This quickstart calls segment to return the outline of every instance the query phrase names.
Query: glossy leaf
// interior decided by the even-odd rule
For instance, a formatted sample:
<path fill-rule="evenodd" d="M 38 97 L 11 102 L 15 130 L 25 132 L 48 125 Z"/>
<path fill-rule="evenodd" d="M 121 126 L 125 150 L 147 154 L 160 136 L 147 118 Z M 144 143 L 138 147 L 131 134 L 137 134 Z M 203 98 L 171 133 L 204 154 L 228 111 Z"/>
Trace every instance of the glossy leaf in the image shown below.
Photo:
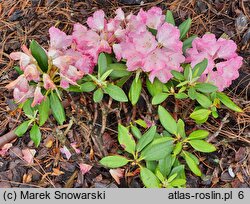
<path fill-rule="evenodd" d="M 156 95 L 162 93 L 163 89 L 163 83 L 156 78 L 152 84 L 148 78 L 146 81 L 146 85 L 148 90 L 151 95 L 152 96 L 154 97 Z"/>
<path fill-rule="evenodd" d="M 189 141 L 190 145 L 196 150 L 201 152 L 208 153 L 216 151 L 216 150 L 215 146 L 203 140 L 193 140 Z"/>
<path fill-rule="evenodd" d="M 173 164 L 174 158 L 171 154 L 168 154 L 166 157 L 160 160 L 159 161 L 159 166 L 158 164 L 159 169 L 165 178 L 166 176 L 167 178 L 167 174 L 168 176 L 170 172 Z"/>
<path fill-rule="evenodd" d="M 187 154 L 185 153 L 187 152 L 183 151 L 184 155 L 184 158 L 188 166 L 193 173 L 198 176 L 202 176 L 200 175 L 202 174 L 199 168 L 193 159 Z"/>
<path fill-rule="evenodd" d="M 138 152 L 139 152 L 151 142 L 154 138 L 156 131 L 156 126 L 152 126 L 147 132 L 142 135 L 142 136 L 139 140 L 137 144 L 137 148 L 136 148 Z"/>
<path fill-rule="evenodd" d="M 39 126 L 45 125 L 44 124 L 47 120 L 49 116 L 50 108 L 50 101 L 49 97 L 46 97 L 46 99 L 42 101 L 40 105 L 38 106 L 39 116 Z"/>
<path fill-rule="evenodd" d="M 209 132 L 205 130 L 195 130 L 197 131 L 193 131 L 188 137 L 190 140 L 205 139 L 209 134 Z"/>
<path fill-rule="evenodd" d="M 205 108 L 208 108 L 212 105 L 212 101 L 206 96 L 202 94 L 198 93 L 196 93 L 196 99 L 201 106 Z"/>
<path fill-rule="evenodd" d="M 30 44 L 30 48 L 32 55 L 36 60 L 39 66 L 43 71 L 43 72 L 47 72 L 48 68 L 48 57 L 46 53 L 42 47 L 34 40 L 32 40 Z"/>
<path fill-rule="evenodd" d="M 160 187 L 160 183 L 158 179 L 153 172 L 152 172 L 148 169 L 144 167 L 143 166 L 140 170 L 140 176 L 142 181 L 145 186 L 145 187 L 150 188 L 158 188 Z"/>
<path fill-rule="evenodd" d="M 177 124 L 173 117 L 172 117 L 166 109 L 161 106 L 159 106 L 158 109 L 159 118 L 161 123 L 166 130 L 171 133 L 176 135 L 177 133 Z"/>
<path fill-rule="evenodd" d="M 182 38 L 186 37 L 186 35 L 189 30 L 191 26 L 192 21 L 191 18 L 188 18 L 188 19 L 181 23 L 178 28 L 179 28 L 180 32 L 180 39 L 184 39 Z"/>
<path fill-rule="evenodd" d="M 200 84 L 196 84 L 194 88 L 199 91 L 205 93 L 211 93 L 217 91 L 218 89 L 217 87 L 209 83 L 198 83 Z"/>
<path fill-rule="evenodd" d="M 156 95 L 152 98 L 152 105 L 157 105 L 162 103 L 163 102 L 168 98 L 169 94 L 165 93 L 160 93 Z"/>
<path fill-rule="evenodd" d="M 129 161 L 128 159 L 122 156 L 114 155 L 116 156 L 108 156 L 101 159 L 100 162 L 103 166 L 110 168 L 118 168 L 123 166 L 127 164 Z"/>
<path fill-rule="evenodd" d="M 170 10 L 167 10 L 166 14 L 165 19 L 166 22 L 171 24 L 174 25 L 175 25 L 175 21 L 172 13 Z"/>
<path fill-rule="evenodd" d="M 94 92 L 93 97 L 93 99 L 95 103 L 99 103 L 103 98 L 103 90 L 100 88 L 99 88 Z"/>
<path fill-rule="evenodd" d="M 243 112 L 243 110 L 234 103 L 226 94 L 219 92 L 217 92 L 216 95 L 219 100 L 226 106 L 230 109 L 237 112 Z"/>
<path fill-rule="evenodd" d="M 185 80 L 185 78 L 183 74 L 175 70 L 171 70 L 171 74 L 178 80 L 181 81 Z"/>
<path fill-rule="evenodd" d="M 137 79 L 139 80 L 134 79 L 130 88 L 129 93 L 129 98 L 133 106 L 136 105 L 137 101 L 138 102 L 141 92 L 142 86 L 142 82 L 140 78 Z"/>
<path fill-rule="evenodd" d="M 123 90 L 119 87 L 115 85 L 111 84 L 107 84 L 109 85 L 104 89 L 109 95 L 111 97 L 115 100 L 121 102 L 127 102 L 128 100 L 127 96 L 126 95 Z"/>
<path fill-rule="evenodd" d="M 196 122 L 201 123 L 205 122 L 208 118 L 211 112 L 211 110 L 205 109 L 201 109 L 194 111 L 190 116 L 190 118 L 194 119 Z"/>
<path fill-rule="evenodd" d="M 116 79 L 119 78 L 125 77 L 126 76 L 130 76 L 131 74 L 131 72 L 127 71 L 127 66 L 125 64 L 119 63 L 112 63 L 114 64 L 109 64 L 108 66 L 108 70 L 113 70 L 109 76 Z"/>
<path fill-rule="evenodd" d="M 131 134 L 130 135 L 129 130 L 125 127 L 123 125 L 119 124 L 118 127 L 118 140 L 120 144 L 123 148 L 126 151 L 134 155 L 136 146 L 135 141 Z"/>
<path fill-rule="evenodd" d="M 52 92 L 51 91 L 50 98 L 50 105 L 52 112 L 52 113 L 54 117 L 60 125 L 64 125 L 63 124 L 66 120 L 65 111 L 61 102 L 58 97 L 56 93 Z"/>
<path fill-rule="evenodd" d="M 142 133 L 141 132 L 136 126 L 132 125 L 131 127 L 131 131 L 133 135 L 134 136 L 138 139 L 140 139 L 142 137 Z"/>
<path fill-rule="evenodd" d="M 185 124 L 183 120 L 179 119 L 177 123 L 177 133 L 183 138 L 187 137 L 186 136 L 185 129 Z"/>
<path fill-rule="evenodd" d="M 30 131 L 30 137 L 31 139 L 34 143 L 36 147 L 38 147 L 40 143 L 41 139 L 41 133 L 39 128 L 38 125 L 35 124 L 35 126 L 34 124 Z"/>
<path fill-rule="evenodd" d="M 98 57 L 98 78 L 99 78 L 106 72 L 107 68 L 108 64 L 107 66 L 107 59 L 105 54 L 104 53 L 100 53 Z"/>
<path fill-rule="evenodd" d="M 204 72 L 207 67 L 208 63 L 208 61 L 209 60 L 205 59 L 204 60 L 194 66 L 193 71 L 193 77 L 197 77 L 201 76 L 203 72 Z"/>
<path fill-rule="evenodd" d="M 181 152 L 182 148 L 182 144 L 183 143 L 179 142 L 175 145 L 173 152 L 174 155 L 176 156 Z"/>
<path fill-rule="evenodd" d="M 188 95 L 190 99 L 195 100 L 196 98 L 196 93 L 197 93 L 194 87 L 190 87 L 188 90 Z"/>
<path fill-rule="evenodd" d="M 24 122 L 17 127 L 14 132 L 18 137 L 20 137 L 24 135 L 27 131 L 30 124 L 30 121 L 26 121 Z"/>
<path fill-rule="evenodd" d="M 33 116 L 34 114 L 34 110 L 31 106 L 32 101 L 30 100 L 32 99 L 28 99 L 24 102 L 23 106 L 23 110 L 25 114 L 29 116 Z"/>
<path fill-rule="evenodd" d="M 184 40 L 183 44 L 183 48 L 182 49 L 184 53 L 185 53 L 187 49 L 192 47 L 192 43 L 193 41 L 197 36 L 198 35 L 194 35 L 190 37 L 185 40 Z"/>

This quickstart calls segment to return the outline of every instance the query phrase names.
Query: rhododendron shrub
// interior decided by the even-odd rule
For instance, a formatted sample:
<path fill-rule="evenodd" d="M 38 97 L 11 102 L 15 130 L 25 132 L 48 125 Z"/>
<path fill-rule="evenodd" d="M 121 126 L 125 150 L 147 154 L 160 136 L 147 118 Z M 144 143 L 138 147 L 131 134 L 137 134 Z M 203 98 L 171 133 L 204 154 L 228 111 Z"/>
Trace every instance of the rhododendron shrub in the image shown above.
<path fill-rule="evenodd" d="M 114 18 L 107 18 L 102 10 L 95 11 L 87 20 L 87 26 L 77 23 L 73 26 L 73 32 L 69 35 L 54 27 L 49 28 L 50 42 L 48 50 L 42 47 L 35 41 L 31 41 L 29 48 L 24 45 L 21 52 L 14 52 L 9 55 L 14 60 L 19 61 L 19 68 L 16 68 L 20 76 L 5 87 L 13 90 L 14 99 L 23 110 L 28 119 L 19 126 L 14 132 L 19 136 L 24 135 L 31 125 L 30 136 L 36 146 L 40 144 L 42 137 L 39 127 L 45 124 L 51 112 L 58 123 L 61 125 L 66 121 L 66 117 L 62 102 L 65 92 L 92 93 L 94 103 L 99 103 L 105 99 L 104 95 L 111 97 L 108 104 L 112 103 L 112 99 L 119 102 L 129 102 L 135 108 L 142 92 L 149 93 L 153 107 L 161 104 L 171 96 L 170 100 L 186 100 L 193 110 L 189 117 L 199 124 L 206 122 L 211 116 L 215 118 L 219 117 L 218 109 L 226 107 L 237 112 L 243 112 L 227 95 L 221 92 L 231 84 L 239 75 L 238 71 L 242 64 L 242 58 L 236 52 L 237 46 L 233 41 L 222 37 L 217 39 L 214 34 L 208 33 L 200 37 L 188 33 L 191 26 L 191 18 L 187 19 L 178 26 L 176 25 L 171 11 L 167 11 L 166 16 L 159 7 L 153 7 L 147 11 L 141 10 L 136 14 L 131 13 L 126 16 L 121 8 L 117 9 Z M 185 132 L 185 121 L 180 119 L 176 121 L 164 107 L 158 106 L 158 113 L 161 124 L 165 130 L 158 135 L 156 125 L 151 121 L 136 120 L 131 122 L 129 127 L 118 125 L 118 141 L 133 160 L 120 156 L 111 156 L 103 158 L 100 162 L 105 166 L 111 168 L 119 168 L 131 162 L 131 166 L 139 166 L 141 179 L 146 187 L 184 187 L 186 182 L 183 159 L 191 171 L 198 176 L 203 175 L 198 167 L 199 160 L 187 150 L 189 145 L 197 151 L 204 152 L 211 152 L 216 150 L 214 146 L 204 140 L 209 133 L 203 130 L 197 130 L 187 136 Z M 123 168 L 109 171 L 118 183 L 123 175 Z M 143 135 L 140 128 L 134 123 L 148 129 Z M 128 87 L 129 91 L 125 94 L 123 87 Z M 131 137 L 130 130 L 135 138 Z M 101 103 L 103 107 L 107 103 Z"/>

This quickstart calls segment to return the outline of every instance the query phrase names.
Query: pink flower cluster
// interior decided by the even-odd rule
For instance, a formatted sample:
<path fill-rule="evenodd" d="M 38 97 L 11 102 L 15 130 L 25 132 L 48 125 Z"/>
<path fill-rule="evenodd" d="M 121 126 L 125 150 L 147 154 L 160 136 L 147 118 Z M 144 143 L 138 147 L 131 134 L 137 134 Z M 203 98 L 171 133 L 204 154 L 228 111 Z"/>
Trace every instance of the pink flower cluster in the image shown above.
<path fill-rule="evenodd" d="M 192 43 L 192 48 L 187 49 L 187 55 L 186 62 L 191 62 L 191 66 L 193 67 L 204 59 L 208 59 L 208 65 L 201 77 L 201 81 L 207 81 L 215 84 L 218 88 L 221 91 L 230 86 L 233 80 L 239 77 L 239 73 L 238 71 L 242 64 L 243 58 L 239 56 L 236 52 L 237 46 L 232 40 L 227 40 L 220 37 L 217 41 L 214 34 L 205 34 L 202 38 L 198 38 L 194 39 Z"/>
<path fill-rule="evenodd" d="M 105 18 L 105 13 L 101 10 L 96 11 L 93 15 L 87 19 L 87 27 L 79 23 L 75 24 L 72 35 L 68 35 L 54 27 L 49 28 L 50 40 L 50 44 L 49 48 L 46 52 L 48 56 L 48 71 L 44 73 L 27 47 L 22 47 L 23 52 L 17 52 L 11 53 L 10 57 L 15 60 L 19 60 L 21 69 L 24 73 L 6 87 L 14 89 L 14 97 L 17 103 L 23 102 L 28 98 L 34 97 L 32 106 L 39 104 L 44 100 L 44 92 L 60 88 L 66 89 L 71 85 L 77 85 L 77 81 L 87 74 L 92 73 L 94 68 L 97 63 L 99 54 L 103 52 L 115 55 L 117 61 L 125 61 L 127 66 L 127 71 L 142 71 L 148 73 L 151 83 L 157 78 L 164 83 L 172 78 L 171 70 L 182 71 L 181 63 L 186 62 L 191 63 L 192 68 L 206 57 L 208 60 L 208 66 L 202 76 L 202 80 L 212 82 L 222 90 L 230 85 L 233 79 L 238 78 L 238 70 L 242 63 L 242 58 L 236 54 L 236 44 L 230 40 L 226 40 L 221 38 L 217 40 L 213 34 L 206 34 L 201 38 L 197 38 L 192 42 L 193 47 L 187 50 L 187 55 L 185 59 L 182 50 L 183 43 L 180 40 L 180 32 L 177 27 L 165 22 L 165 17 L 161 9 L 156 6 L 147 11 L 141 9 L 137 15 L 131 13 L 126 17 L 121 8 L 116 10 L 116 17 L 109 19 Z M 36 82 L 36 87 L 29 85 L 31 81 Z"/>

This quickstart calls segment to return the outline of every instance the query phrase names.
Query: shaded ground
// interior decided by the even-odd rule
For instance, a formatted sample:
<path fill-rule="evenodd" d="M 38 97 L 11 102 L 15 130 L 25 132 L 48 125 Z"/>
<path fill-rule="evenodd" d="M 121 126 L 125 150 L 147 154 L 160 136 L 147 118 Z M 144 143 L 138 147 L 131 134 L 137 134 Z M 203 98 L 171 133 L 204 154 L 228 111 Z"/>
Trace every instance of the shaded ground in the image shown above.
<path fill-rule="evenodd" d="M 188 172 L 188 187 L 250 187 L 250 126 L 249 76 L 250 72 L 250 48 L 249 44 L 250 34 L 249 22 L 250 14 L 249 2 L 242 0 L 229 1 L 211 0 L 205 1 L 201 0 L 151 1 L 146 1 L 141 5 L 127 5 L 114 1 L 98 0 L 94 1 L 66 0 L 62 1 L 46 0 L 0 0 L 0 116 L 0 136 L 5 134 L 22 122 L 24 116 L 18 111 L 12 101 L 12 94 L 3 87 L 11 80 L 15 78 L 16 74 L 12 69 L 14 62 L 9 59 L 9 54 L 15 50 L 19 50 L 22 44 L 28 44 L 31 39 L 35 39 L 45 47 L 47 47 L 48 37 L 48 29 L 52 26 L 56 26 L 68 33 L 72 32 L 72 25 L 76 22 L 85 23 L 87 17 L 97 9 L 103 9 L 109 15 L 113 15 L 116 8 L 120 6 L 127 12 L 135 12 L 142 8 L 149 8 L 156 5 L 164 9 L 171 9 L 179 23 L 189 16 L 194 20 L 191 32 L 201 35 L 207 32 L 215 33 L 218 37 L 224 33 L 237 42 L 240 55 L 244 57 L 244 64 L 241 70 L 243 74 L 227 91 L 236 103 L 244 109 L 245 113 L 240 115 L 222 109 L 220 113 L 221 117 L 217 119 L 212 119 L 203 126 L 211 132 L 210 141 L 218 146 L 218 152 L 207 155 L 196 155 L 200 158 L 202 171 L 206 176 L 201 179 L 193 176 Z M 37 150 L 34 165 L 30 166 L 22 159 L 22 148 L 35 148 L 27 135 L 22 138 L 13 141 L 13 146 L 5 157 L 0 158 L 0 187 L 114 187 L 118 186 L 111 177 L 108 171 L 98 165 L 98 159 L 107 152 L 114 152 L 118 149 L 116 141 L 116 131 L 117 121 L 129 122 L 132 117 L 151 116 L 150 107 L 145 106 L 148 100 L 144 94 L 136 111 L 130 112 L 131 107 L 117 104 L 111 104 L 108 116 L 103 117 L 101 111 L 102 105 L 96 105 L 91 102 L 92 95 L 83 94 L 77 100 L 71 101 L 76 96 L 67 96 L 71 102 L 67 110 L 67 115 L 70 120 L 64 126 L 58 127 L 53 119 L 42 128 L 44 141 Z M 74 154 L 69 161 L 60 153 L 60 147 L 76 142 L 82 153 L 78 155 Z M 141 187 L 138 176 L 125 178 L 119 187 Z M 95 166 L 84 177 L 79 170 L 80 161 Z M 188 108 L 185 101 L 179 107 L 180 112 Z M 103 132 L 104 146 L 100 145 L 98 139 Z M 190 126 L 194 125 L 190 120 Z"/>

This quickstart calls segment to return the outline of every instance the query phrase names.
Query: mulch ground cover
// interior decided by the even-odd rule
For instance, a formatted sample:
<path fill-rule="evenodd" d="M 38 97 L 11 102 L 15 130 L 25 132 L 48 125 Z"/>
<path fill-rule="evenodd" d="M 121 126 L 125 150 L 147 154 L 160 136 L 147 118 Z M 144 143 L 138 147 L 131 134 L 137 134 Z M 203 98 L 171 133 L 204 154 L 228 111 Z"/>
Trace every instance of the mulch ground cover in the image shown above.
<path fill-rule="evenodd" d="M 216 119 L 211 119 L 201 127 L 210 131 L 209 141 L 216 145 L 218 151 L 211 154 L 195 154 L 201 162 L 200 168 L 204 174 L 200 179 L 187 172 L 187 187 L 250 187 L 250 103 L 249 99 L 250 63 L 250 5 L 248 0 L 198 0 L 152 1 L 124 0 L 118 1 L 96 0 L 66 0 L 62 1 L 50 0 L 0 0 L 0 139 L 10 132 L 24 120 L 24 116 L 13 102 L 12 93 L 3 87 L 17 77 L 17 73 L 13 70 L 14 62 L 8 55 L 13 51 L 18 51 L 23 44 L 29 45 L 30 40 L 35 39 L 46 48 L 48 44 L 48 29 L 52 26 L 56 26 L 67 33 L 71 33 L 73 24 L 77 22 L 85 24 L 87 18 L 96 10 L 103 9 L 107 15 L 112 16 L 117 8 L 121 7 L 127 12 L 137 12 L 140 8 L 147 9 L 153 6 L 159 6 L 164 10 L 171 9 L 178 24 L 188 17 L 192 17 L 192 28 L 190 32 L 201 35 L 207 32 L 213 33 L 218 37 L 225 34 L 236 42 L 238 46 L 238 52 L 244 59 L 244 63 L 240 71 L 240 77 L 226 91 L 236 104 L 240 105 L 245 112 L 240 114 L 227 110 L 220 110 L 220 117 Z M 108 170 L 102 167 L 98 162 L 104 155 L 118 151 L 119 147 L 117 143 L 117 125 L 119 121 L 127 125 L 133 118 L 145 118 L 156 120 L 152 115 L 156 108 L 149 105 L 147 94 L 143 93 L 137 108 L 133 108 L 129 105 L 119 104 L 107 100 L 103 102 L 109 104 L 109 110 L 103 110 L 105 105 L 92 103 L 92 94 L 69 95 L 64 99 L 67 107 L 66 111 L 68 120 L 63 126 L 57 126 L 56 121 L 52 120 L 42 127 L 43 140 L 37 150 L 31 141 L 28 134 L 20 138 L 16 138 L 11 141 L 13 145 L 5 156 L 0 158 L 0 187 L 127 187 L 142 187 L 138 173 L 134 170 L 126 169 L 125 176 L 118 185 L 111 176 Z M 72 149 L 72 156 L 69 160 L 60 152 L 60 148 L 65 145 L 70 149 L 70 143 L 75 143 L 82 154 L 76 154 Z M 33 165 L 28 165 L 23 158 L 23 152 L 24 148 L 36 149 L 36 154 Z M 93 166 L 91 170 L 84 175 L 79 169 L 79 163 L 85 163 Z M 177 107 L 183 112 L 190 107 L 184 102 Z M 187 122 L 190 127 L 195 126 L 191 120 Z M 172 103 L 170 98 L 166 103 Z"/>

